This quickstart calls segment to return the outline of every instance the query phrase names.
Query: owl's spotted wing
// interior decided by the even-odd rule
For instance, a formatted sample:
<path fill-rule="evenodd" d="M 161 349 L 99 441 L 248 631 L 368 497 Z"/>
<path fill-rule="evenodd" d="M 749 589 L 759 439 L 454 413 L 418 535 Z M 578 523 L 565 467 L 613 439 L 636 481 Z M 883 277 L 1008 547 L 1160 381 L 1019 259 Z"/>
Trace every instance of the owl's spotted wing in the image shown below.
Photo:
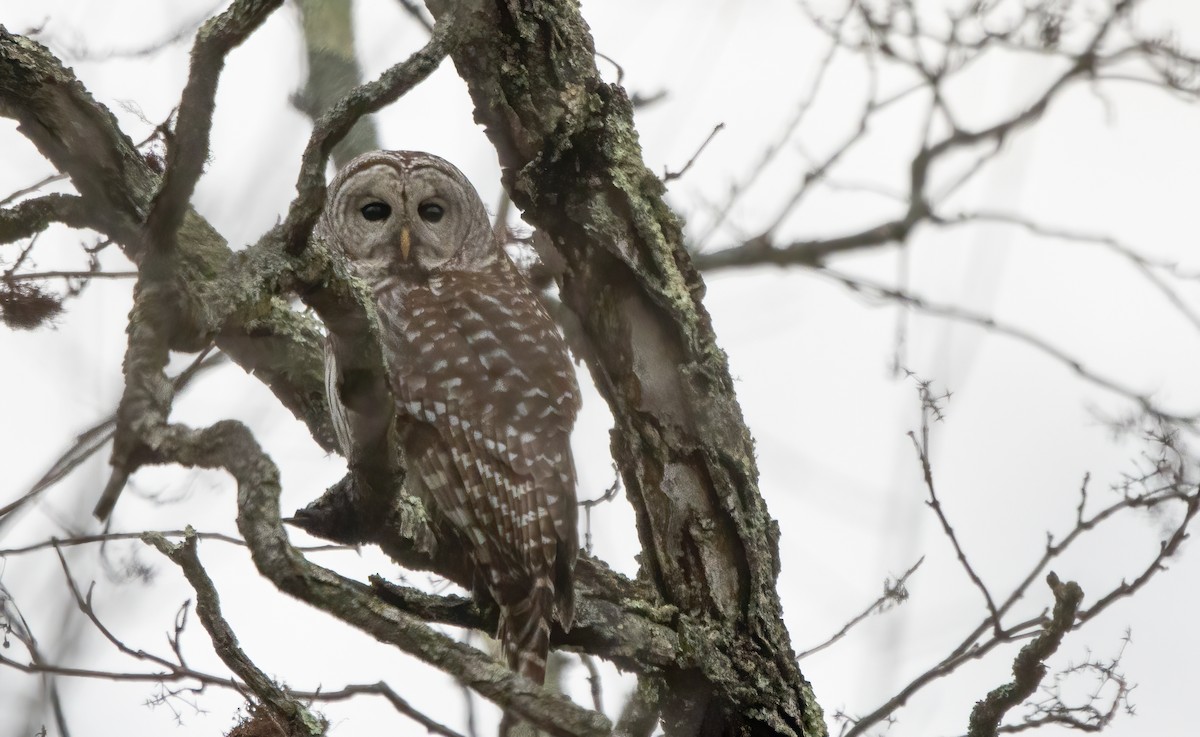
<path fill-rule="evenodd" d="M 399 411 L 435 427 L 446 444 L 412 459 L 440 508 L 475 541 L 475 554 L 501 564 L 508 578 L 488 584 L 503 606 L 506 586 L 512 586 L 513 596 L 525 597 L 542 582 L 553 586 L 561 621 L 569 627 L 574 612 L 570 574 L 577 551 L 575 476 L 568 439 L 579 404 L 578 391 L 566 349 L 550 317 L 506 260 L 482 272 L 446 272 L 407 294 L 403 308 L 408 320 L 401 330 L 385 330 L 394 358 L 393 386 Z"/>

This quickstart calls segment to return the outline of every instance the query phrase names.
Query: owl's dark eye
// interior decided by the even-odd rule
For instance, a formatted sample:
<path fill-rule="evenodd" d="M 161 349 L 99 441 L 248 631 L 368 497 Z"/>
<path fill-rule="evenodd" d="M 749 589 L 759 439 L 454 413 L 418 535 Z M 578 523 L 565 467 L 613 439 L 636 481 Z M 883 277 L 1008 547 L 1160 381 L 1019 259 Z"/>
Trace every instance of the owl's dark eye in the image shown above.
<path fill-rule="evenodd" d="M 418 206 L 418 215 L 427 222 L 432 223 L 436 223 L 441 220 L 444 215 L 444 208 L 440 205 L 434 202 L 425 202 Z"/>
<path fill-rule="evenodd" d="M 380 221 L 389 217 L 392 211 L 390 206 L 383 202 L 371 202 L 361 208 L 361 212 L 364 218 L 369 221 Z"/>

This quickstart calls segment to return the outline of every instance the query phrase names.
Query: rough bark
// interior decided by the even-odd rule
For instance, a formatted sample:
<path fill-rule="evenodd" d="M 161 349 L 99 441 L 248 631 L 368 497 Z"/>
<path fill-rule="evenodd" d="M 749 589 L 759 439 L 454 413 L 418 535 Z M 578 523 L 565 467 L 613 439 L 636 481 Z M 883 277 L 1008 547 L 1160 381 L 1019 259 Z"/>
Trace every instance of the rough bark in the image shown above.
<path fill-rule="evenodd" d="M 339 328 L 343 336 L 359 331 L 366 346 L 374 329 L 367 304 L 321 248 L 308 248 L 299 262 L 285 257 L 283 237 L 270 233 L 259 243 L 235 255 L 206 222 L 189 212 L 178 238 L 178 299 L 189 307 L 183 314 L 199 334 L 209 336 L 242 367 L 267 384 L 324 447 L 332 449 L 334 441 L 324 394 L 322 337 L 314 320 L 289 309 L 284 296 L 289 290 L 320 284 L 320 293 L 308 295 L 323 313 L 339 315 L 353 326 Z M 157 187 L 156 175 L 112 117 L 43 46 L 0 28 L 0 115 L 18 120 L 22 132 L 54 163 L 70 176 L 88 213 L 88 222 L 116 240 L 130 257 L 140 261 L 139 221 Z M 674 610 L 651 601 L 653 593 L 635 585 L 596 562 L 583 598 L 596 598 L 595 607 L 583 603 L 581 625 L 572 632 L 574 641 L 587 642 L 592 653 L 621 660 L 626 667 L 643 672 L 683 661 L 673 629 L 668 627 Z M 352 522 L 333 536 L 351 542 L 376 542 L 405 565 L 458 579 L 451 551 L 429 551 L 424 544 L 428 531 L 395 524 L 395 517 L 378 515 L 368 525 L 361 508 L 351 505 Z M 358 494 L 349 478 L 328 494 L 338 504 Z M 176 334 L 169 348 L 184 351 L 198 340 L 181 341 Z M 646 634 L 625 639 L 623 631 Z"/>
<path fill-rule="evenodd" d="M 83 201 L 91 226 L 113 238 L 136 264 L 142 260 L 141 225 L 159 185 L 158 174 L 119 128 L 114 117 L 45 48 L 0 26 L 0 115 L 16 120 L 19 129 L 57 169 L 68 175 Z M 169 348 L 181 351 L 196 351 L 212 340 L 236 362 L 270 387 L 282 404 L 310 427 L 316 440 L 329 451 L 335 444 L 324 397 L 321 335 L 315 320 L 289 309 L 276 283 L 250 284 L 242 302 L 235 306 L 217 290 L 228 280 L 247 276 L 238 268 L 249 256 L 235 256 L 217 231 L 189 210 L 178 235 L 178 298 L 183 304 L 180 314 L 189 320 L 177 326 Z"/>
<path fill-rule="evenodd" d="M 579 315 L 591 347 L 588 366 L 615 416 L 612 449 L 638 520 L 644 572 L 665 601 L 679 609 L 678 630 L 685 647 L 699 654 L 696 667 L 670 673 L 663 717 L 669 734 L 823 735 L 822 714 L 795 662 L 775 586 L 779 570 L 777 531 L 758 490 L 753 445 L 740 412 L 724 353 L 719 349 L 703 302 L 704 286 L 684 247 L 680 223 L 663 200 L 664 184 L 644 166 L 629 101 L 622 88 L 604 83 L 596 70 L 592 38 L 575 2 L 494 0 L 460 5 L 455 20 L 462 41 L 452 56 L 475 101 L 476 115 L 498 151 L 506 189 L 529 221 L 549 235 L 567 263 L 561 286 L 564 301 Z M 433 3 L 435 17 L 445 13 L 444 3 Z"/>
<path fill-rule="evenodd" d="M 556 643 L 575 645 L 649 676 L 670 734 L 824 735 L 821 713 L 794 660 L 774 586 L 778 573 L 777 532 L 758 491 L 752 444 L 741 417 L 723 353 L 717 346 L 702 302 L 703 286 L 687 257 L 678 222 L 662 200 L 662 183 L 644 167 L 625 92 L 600 81 L 593 62 L 591 40 L 574 2 L 474 5 L 456 21 L 456 62 L 501 157 L 507 188 L 528 218 L 552 238 L 565 260 L 563 299 L 579 315 L 594 349 L 589 367 L 616 417 L 612 446 L 638 519 L 646 583 L 628 582 L 594 560 L 580 561 L 580 620 L 570 634 L 555 633 Z M 376 364 L 373 317 L 368 306 L 320 246 L 294 257 L 324 195 L 316 179 L 331 144 L 324 140 L 309 145 L 299 196 L 284 224 L 236 255 L 204 220 L 186 210 L 173 248 L 178 320 L 165 340 L 171 350 L 194 351 L 212 341 L 271 388 L 327 449 L 333 445 L 323 392 L 321 334 L 313 320 L 288 308 L 285 296 L 299 290 L 325 315 L 352 322 L 368 348 L 363 365 Z M 143 229 L 161 180 L 108 113 L 44 47 L 0 28 L 0 114 L 18 121 L 20 130 L 76 185 L 90 224 L 115 238 L 135 262 L 143 262 Z M 540 697 L 499 672 L 483 671 L 465 653 L 446 660 L 443 647 L 406 619 L 401 643 L 380 624 L 430 609 L 401 589 L 380 595 L 312 567 L 287 544 L 278 522 L 277 488 L 269 484 L 239 499 L 241 525 L 261 570 L 286 591 L 445 668 L 476 668 L 458 674 L 500 704 L 526 704 L 531 715 L 541 709 Z M 400 562 L 456 578 L 447 552 L 427 549 L 428 530 L 396 509 L 365 525 L 360 512 L 346 537 L 377 542 Z M 444 616 L 464 616 L 461 608 L 438 606 Z M 486 627 L 488 613 L 467 613 Z"/>

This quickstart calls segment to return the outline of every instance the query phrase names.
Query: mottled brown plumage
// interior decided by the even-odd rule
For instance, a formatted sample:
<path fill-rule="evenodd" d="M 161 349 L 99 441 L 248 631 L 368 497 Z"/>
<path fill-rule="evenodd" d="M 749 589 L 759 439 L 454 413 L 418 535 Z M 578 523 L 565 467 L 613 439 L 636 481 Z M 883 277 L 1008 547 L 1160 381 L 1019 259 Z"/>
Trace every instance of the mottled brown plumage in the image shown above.
<path fill-rule="evenodd" d="M 554 323 L 494 237 L 484 207 L 473 187 L 455 167 L 435 156 L 417 152 L 383 151 L 362 155 L 348 164 L 334 180 L 316 235 L 347 255 L 356 274 L 374 290 L 398 423 L 409 469 L 407 488 L 457 529 L 475 566 L 476 578 L 501 607 L 500 638 L 510 667 L 540 684 L 543 680 L 553 611 L 566 629 L 574 617 L 572 574 L 578 550 L 575 474 L 568 438 L 580 403 L 573 367 Z M 340 376 L 331 351 L 327 351 L 327 382 L 334 425 L 344 450 L 352 448 L 351 428 L 357 426 L 339 399 Z"/>

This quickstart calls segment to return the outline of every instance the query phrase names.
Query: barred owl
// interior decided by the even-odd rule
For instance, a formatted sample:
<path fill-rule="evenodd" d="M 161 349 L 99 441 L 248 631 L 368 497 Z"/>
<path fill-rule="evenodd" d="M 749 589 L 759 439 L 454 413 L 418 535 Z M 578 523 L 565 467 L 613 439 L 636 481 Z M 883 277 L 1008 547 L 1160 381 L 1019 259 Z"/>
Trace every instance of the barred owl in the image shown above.
<path fill-rule="evenodd" d="M 476 191 L 459 170 L 441 158 L 421 152 L 379 151 L 356 157 L 335 177 L 316 233 L 348 257 L 353 272 L 373 290 L 382 328 L 382 340 L 408 472 L 406 488 L 457 531 L 464 549 L 476 580 L 500 607 L 499 637 L 510 668 L 538 683 L 543 683 L 553 611 L 566 629 L 574 618 L 573 570 L 578 551 L 575 472 L 568 438 L 580 403 L 573 368 L 557 328 L 493 234 L 486 211 Z M 341 445 L 349 451 L 351 419 L 340 399 L 341 376 L 327 344 L 326 371 L 330 408 Z"/>

